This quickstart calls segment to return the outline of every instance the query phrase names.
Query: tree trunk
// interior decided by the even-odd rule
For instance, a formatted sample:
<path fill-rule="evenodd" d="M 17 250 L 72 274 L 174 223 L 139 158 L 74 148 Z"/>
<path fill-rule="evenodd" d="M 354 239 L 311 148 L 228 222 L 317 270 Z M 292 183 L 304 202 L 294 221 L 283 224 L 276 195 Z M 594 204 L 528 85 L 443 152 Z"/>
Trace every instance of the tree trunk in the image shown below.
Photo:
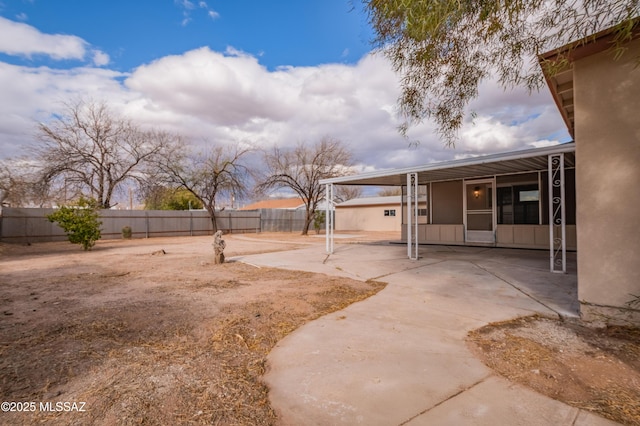
<path fill-rule="evenodd" d="M 302 231 L 301 235 L 308 235 L 308 231 L 311 223 L 313 219 L 313 213 L 308 210 L 306 211 L 305 222 Z"/>
<path fill-rule="evenodd" d="M 215 209 L 211 210 L 208 208 L 207 207 L 208 214 L 209 212 L 211 222 L 212 224 L 213 232 L 214 234 L 218 231 L 216 218 L 215 213 Z"/>

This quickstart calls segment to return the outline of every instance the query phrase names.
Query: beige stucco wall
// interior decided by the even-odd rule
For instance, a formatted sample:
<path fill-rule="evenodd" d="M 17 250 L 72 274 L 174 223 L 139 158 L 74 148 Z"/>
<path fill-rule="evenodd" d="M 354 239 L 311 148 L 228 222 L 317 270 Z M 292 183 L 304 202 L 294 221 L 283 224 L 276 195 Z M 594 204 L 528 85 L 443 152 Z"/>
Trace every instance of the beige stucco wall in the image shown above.
<path fill-rule="evenodd" d="M 464 227 L 462 224 L 458 225 L 442 224 L 418 224 L 418 240 L 419 244 L 432 244 L 455 245 L 464 245 Z M 401 241 L 406 242 L 407 240 L 407 225 L 403 223 L 401 233 Z"/>
<path fill-rule="evenodd" d="M 402 215 L 401 206 L 399 205 L 358 206 L 350 207 L 336 207 L 335 214 L 335 229 L 338 231 L 399 231 L 401 230 L 401 219 Z M 384 216 L 384 210 L 396 210 L 396 216 Z"/>
<path fill-rule="evenodd" d="M 636 58 L 640 53 L 640 39 L 628 44 L 629 50 L 621 60 L 614 61 L 610 53 L 604 52 L 574 62 L 574 77 L 577 211 L 578 281 L 578 296 L 581 303 L 581 312 L 585 320 L 605 320 L 612 323 L 611 319 L 640 321 L 640 303 L 630 305 L 635 295 L 640 297 L 640 235 L 638 224 L 640 209 L 640 67 L 636 67 Z"/>
<path fill-rule="evenodd" d="M 549 229 L 548 225 L 497 225 L 495 247 L 536 249 L 549 250 Z M 431 244 L 464 245 L 464 225 L 430 225 L 418 225 L 418 236 L 420 244 Z M 576 251 L 576 225 L 566 225 L 566 246 L 568 251 Z M 406 242 L 407 236 L 406 225 L 402 225 L 401 240 Z"/>
<path fill-rule="evenodd" d="M 460 245 L 464 244 L 464 225 L 436 225 L 426 225 L 421 228 L 421 235 L 419 235 L 419 241 L 429 244 L 443 244 Z"/>
<path fill-rule="evenodd" d="M 498 247 L 538 249 L 549 250 L 549 225 L 497 225 L 496 234 L 496 246 Z M 566 237 L 566 249 L 572 251 L 576 250 L 576 225 L 566 225 L 565 229 Z M 560 235 L 561 231 L 558 229 L 557 234 Z"/>

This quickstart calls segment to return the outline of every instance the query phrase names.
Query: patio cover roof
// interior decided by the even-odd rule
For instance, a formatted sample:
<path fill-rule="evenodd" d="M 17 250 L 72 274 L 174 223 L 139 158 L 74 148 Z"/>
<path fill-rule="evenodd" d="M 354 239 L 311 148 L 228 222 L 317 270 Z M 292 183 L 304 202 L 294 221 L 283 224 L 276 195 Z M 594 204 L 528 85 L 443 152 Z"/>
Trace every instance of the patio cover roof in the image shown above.
<path fill-rule="evenodd" d="M 407 184 L 407 173 L 418 173 L 418 184 L 424 184 L 429 182 L 488 177 L 498 175 L 524 173 L 548 169 L 548 155 L 565 153 L 565 168 L 575 168 L 575 141 L 549 147 L 524 150 L 512 152 L 481 156 L 408 168 L 394 169 L 326 179 L 321 180 L 320 184 L 361 185 L 384 186 L 401 186 Z"/>

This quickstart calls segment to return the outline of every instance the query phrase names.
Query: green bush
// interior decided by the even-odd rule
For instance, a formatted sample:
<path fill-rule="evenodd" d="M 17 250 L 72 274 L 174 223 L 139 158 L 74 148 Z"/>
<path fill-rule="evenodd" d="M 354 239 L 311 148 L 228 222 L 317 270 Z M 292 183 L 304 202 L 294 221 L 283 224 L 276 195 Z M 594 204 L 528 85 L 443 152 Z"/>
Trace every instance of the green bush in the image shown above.
<path fill-rule="evenodd" d="M 325 223 L 326 215 L 325 211 L 320 210 L 315 212 L 314 216 L 313 225 L 316 232 L 318 235 L 320 232 L 320 230 Z"/>
<path fill-rule="evenodd" d="M 174 189 L 157 186 L 148 192 L 149 193 L 145 201 L 145 209 L 150 210 L 189 210 L 191 209 L 198 210 L 203 208 L 203 204 L 190 192 L 183 188 Z"/>
<path fill-rule="evenodd" d="M 123 239 L 131 239 L 132 237 L 132 228 L 129 226 L 124 226 L 122 229 L 122 235 Z"/>
<path fill-rule="evenodd" d="M 67 206 L 62 206 L 55 212 L 47 216 L 48 221 L 56 223 L 64 230 L 68 237 L 70 242 L 76 244 L 81 244 L 84 250 L 90 250 L 101 237 L 100 227 L 102 223 L 99 219 L 98 207 L 96 200 L 81 197 L 77 203 Z"/>

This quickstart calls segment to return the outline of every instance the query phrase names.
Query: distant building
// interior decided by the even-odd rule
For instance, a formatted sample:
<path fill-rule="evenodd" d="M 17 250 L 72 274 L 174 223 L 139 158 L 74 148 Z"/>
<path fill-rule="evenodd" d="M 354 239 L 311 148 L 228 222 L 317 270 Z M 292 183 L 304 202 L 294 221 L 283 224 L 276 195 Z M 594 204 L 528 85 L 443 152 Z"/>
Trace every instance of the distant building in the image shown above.
<path fill-rule="evenodd" d="M 335 206 L 335 229 L 338 231 L 396 231 L 400 234 L 402 222 L 401 217 L 402 208 L 401 203 L 401 196 L 386 196 L 384 197 L 369 197 L 352 199 Z"/>
<path fill-rule="evenodd" d="M 256 202 L 243 207 L 237 210 L 248 210 L 271 209 L 297 210 L 304 207 L 304 203 L 303 199 L 299 198 L 286 198 L 282 199 L 269 199 Z"/>
<path fill-rule="evenodd" d="M 282 199 L 271 199 L 259 201 L 238 209 L 239 210 L 259 210 L 266 209 L 289 210 L 305 210 L 305 204 L 303 199 L 299 198 L 286 198 Z M 318 204 L 317 209 L 322 211 L 326 210 L 326 204 L 323 198 Z"/>

